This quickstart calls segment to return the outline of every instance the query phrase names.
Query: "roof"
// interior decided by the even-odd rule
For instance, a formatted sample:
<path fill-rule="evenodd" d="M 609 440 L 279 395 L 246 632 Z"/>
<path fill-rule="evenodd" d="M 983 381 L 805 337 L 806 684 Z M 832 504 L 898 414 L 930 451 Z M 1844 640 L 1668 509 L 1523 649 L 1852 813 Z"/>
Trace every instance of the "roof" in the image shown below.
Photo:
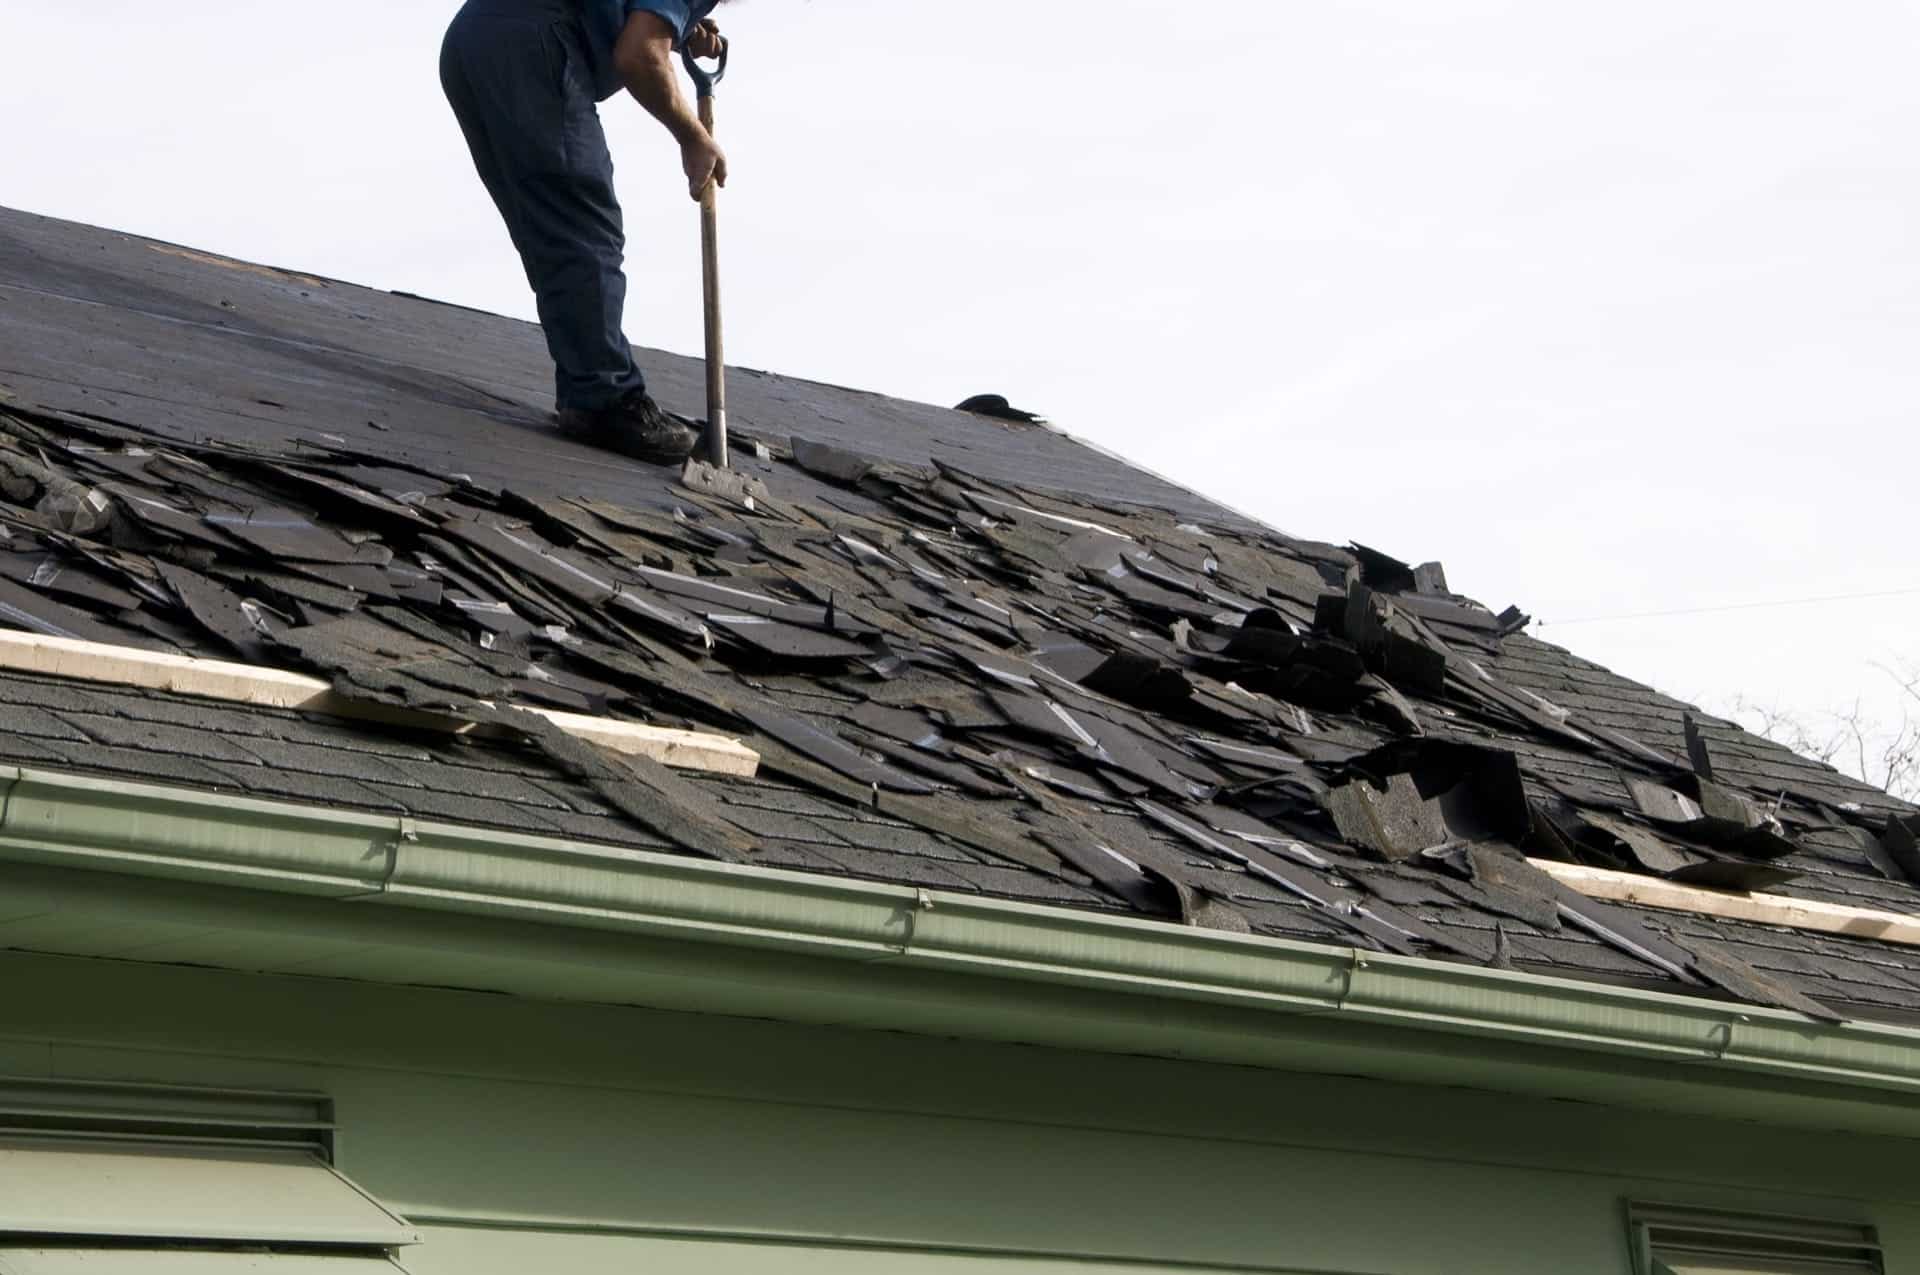
<path fill-rule="evenodd" d="M 1281 534 L 1054 430 L 760 373 L 736 372 L 730 387 L 739 471 L 754 487 L 726 490 L 559 440 L 545 422 L 549 372 L 537 330 L 519 322 L 26 215 L 0 214 L 0 624 L 49 634 L 284 667 L 330 677 L 341 696 L 486 721 L 507 737 L 477 739 L 18 673 L 0 673 L 0 762 L 635 847 L 1772 1004 L 1821 1015 L 1901 1017 L 1920 1012 L 1920 948 L 1587 899 L 1528 862 L 1555 860 L 1919 914 L 1909 806 L 1524 633 L 1525 617 L 1451 594 L 1439 566 Z M 505 707 L 520 703 L 739 735 L 763 755 L 756 780 L 702 776 L 602 754 Z M 642 355 L 667 406 L 698 409 L 698 362 Z"/>

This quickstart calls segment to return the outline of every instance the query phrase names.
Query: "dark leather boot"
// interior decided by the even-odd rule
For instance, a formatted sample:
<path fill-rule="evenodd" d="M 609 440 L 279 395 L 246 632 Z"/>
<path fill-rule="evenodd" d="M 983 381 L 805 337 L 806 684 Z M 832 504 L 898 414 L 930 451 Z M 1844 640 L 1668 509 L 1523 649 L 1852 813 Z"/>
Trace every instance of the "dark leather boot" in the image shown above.
<path fill-rule="evenodd" d="M 564 409 L 558 415 L 560 431 L 569 437 L 640 460 L 661 464 L 678 464 L 692 454 L 699 441 L 697 433 L 663 411 L 644 391 L 634 391 L 612 406 L 596 410 Z"/>

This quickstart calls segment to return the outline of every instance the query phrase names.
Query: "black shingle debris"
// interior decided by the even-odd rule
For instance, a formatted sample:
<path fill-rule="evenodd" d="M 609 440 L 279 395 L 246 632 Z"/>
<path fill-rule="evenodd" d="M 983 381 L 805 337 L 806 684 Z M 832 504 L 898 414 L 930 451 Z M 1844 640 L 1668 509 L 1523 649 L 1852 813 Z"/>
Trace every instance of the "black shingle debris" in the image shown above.
<path fill-rule="evenodd" d="M 1880 853 L 1874 860 L 1877 867 L 1890 860 L 1909 881 L 1920 882 L 1920 814 L 1895 814 L 1888 816 L 1883 830 L 1874 846 Z"/>
<path fill-rule="evenodd" d="M 742 862 L 762 862 L 1492 965 L 1668 983 L 1824 1016 L 1844 981 L 1810 957 L 1781 969 L 1749 927 L 1694 928 L 1582 897 L 1525 861 L 1546 857 L 1714 886 L 1799 890 L 1881 904 L 1920 869 L 1914 823 L 1854 800 L 1840 777 L 1663 708 L 1521 635 L 1518 611 L 1496 615 L 1449 591 L 1439 565 L 1023 489 L 942 465 L 924 470 L 807 439 L 757 443 L 743 477 L 665 473 L 635 506 L 481 485 L 343 445 L 289 448 L 180 443 L 102 420 L 0 411 L 0 625 L 301 669 L 330 678 L 339 694 L 486 726 L 487 782 L 452 785 L 421 759 L 384 762 L 339 742 L 372 731 L 304 723 L 329 743 L 231 733 L 235 755 L 185 744 L 199 709 L 138 704 L 134 723 L 111 696 L 63 705 L 44 685 L 0 677 L 0 707 L 30 692 L 33 715 L 0 756 L 264 792 L 481 820 Z M 529 703 L 740 735 L 763 755 L 762 780 L 726 782 L 611 756 L 511 707 Z M 1794 783 L 1744 768 L 1785 765 Z M 1920 956 L 1906 998 L 1920 1007 Z"/>
<path fill-rule="evenodd" d="M 997 394 L 982 394 L 971 396 L 955 406 L 956 410 L 1021 424 L 1044 424 L 1044 419 L 1036 414 L 1012 407 L 1005 396 Z"/>

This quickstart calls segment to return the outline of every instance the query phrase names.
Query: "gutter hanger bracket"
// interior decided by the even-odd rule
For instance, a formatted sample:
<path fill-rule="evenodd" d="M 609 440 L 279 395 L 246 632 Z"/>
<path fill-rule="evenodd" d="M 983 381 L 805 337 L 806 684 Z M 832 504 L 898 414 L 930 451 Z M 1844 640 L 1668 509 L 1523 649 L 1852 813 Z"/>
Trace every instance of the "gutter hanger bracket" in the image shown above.
<path fill-rule="evenodd" d="M 1343 980 L 1342 987 L 1333 1006 L 1335 1012 L 1345 1010 L 1352 1001 L 1360 974 L 1369 968 L 1369 963 L 1365 952 L 1358 948 L 1353 948 L 1348 962 L 1343 971 Z"/>
<path fill-rule="evenodd" d="M 418 845 L 420 837 L 416 820 L 411 816 L 399 816 L 396 822 L 395 834 L 392 839 L 379 843 L 379 849 L 384 852 L 385 864 L 376 889 L 338 897 L 337 901 L 350 902 L 385 896 L 391 892 L 397 874 L 401 852 L 406 845 Z"/>
<path fill-rule="evenodd" d="M 904 933 L 898 949 L 898 955 L 909 955 L 917 936 L 918 920 L 922 913 L 934 911 L 936 904 L 933 896 L 924 888 L 918 888 L 915 893 L 915 897 L 911 906 L 904 909 Z"/>
<path fill-rule="evenodd" d="M 1727 1060 L 1734 1052 L 1737 1033 L 1740 1025 L 1752 1023 L 1751 1017 L 1744 1015 L 1738 1015 L 1716 1026 L 1713 1033 L 1715 1041 L 1710 1047 L 1712 1059 L 1717 1062 Z"/>
<path fill-rule="evenodd" d="M 0 794 L 0 829 L 8 829 L 11 810 L 11 802 L 14 791 L 23 780 L 25 773 L 17 767 L 9 766 L 0 766 Z"/>

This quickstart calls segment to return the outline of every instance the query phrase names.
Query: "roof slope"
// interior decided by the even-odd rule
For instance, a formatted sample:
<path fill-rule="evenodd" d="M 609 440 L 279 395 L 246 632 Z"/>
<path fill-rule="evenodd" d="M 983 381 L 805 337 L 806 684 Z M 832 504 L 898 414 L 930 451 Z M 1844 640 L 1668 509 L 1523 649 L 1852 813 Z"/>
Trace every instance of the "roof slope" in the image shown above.
<path fill-rule="evenodd" d="M 413 460 L 434 473 L 466 473 L 482 484 L 518 483 L 595 498 L 658 502 L 655 486 L 632 481 L 641 471 L 555 437 L 549 428 L 553 376 L 537 328 L 508 318 L 244 263 L 162 243 L 0 208 L 0 318 L 8 325 L 0 377 L 24 401 L 130 421 L 166 437 L 276 443 L 330 433 Z M 769 437 L 797 433 L 899 462 L 948 461 L 992 479 L 1033 482 L 1102 499 L 1151 504 L 1251 525 L 1215 504 L 1046 429 L 1024 428 L 858 391 L 735 368 L 729 374 L 729 413 L 736 428 Z M 671 409 L 704 413 L 704 373 L 699 360 L 648 350 L 644 358 L 654 394 Z"/>
<path fill-rule="evenodd" d="M 330 676 L 341 694 L 492 722 L 510 741 L 472 742 L 140 691 L 0 673 L 0 761 L 433 818 L 1582 977 L 1659 985 L 1824 1013 L 1920 1012 L 1920 949 L 1593 902 L 1526 864 L 1528 855 L 1901 911 L 1920 911 L 1900 803 L 1835 773 L 1524 635 L 1518 612 L 1497 615 L 1449 592 L 1438 567 L 1280 535 L 1059 434 L 762 374 L 740 376 L 736 440 L 753 499 L 582 449 L 544 432 L 545 355 L 528 325 L 17 214 L 0 216 L 0 625 L 293 668 Z M 738 733 L 764 755 L 759 781 L 708 779 L 603 755 L 504 707 L 518 702 Z M 685 359 L 647 355 L 663 399 L 692 408 L 698 370 Z"/>

